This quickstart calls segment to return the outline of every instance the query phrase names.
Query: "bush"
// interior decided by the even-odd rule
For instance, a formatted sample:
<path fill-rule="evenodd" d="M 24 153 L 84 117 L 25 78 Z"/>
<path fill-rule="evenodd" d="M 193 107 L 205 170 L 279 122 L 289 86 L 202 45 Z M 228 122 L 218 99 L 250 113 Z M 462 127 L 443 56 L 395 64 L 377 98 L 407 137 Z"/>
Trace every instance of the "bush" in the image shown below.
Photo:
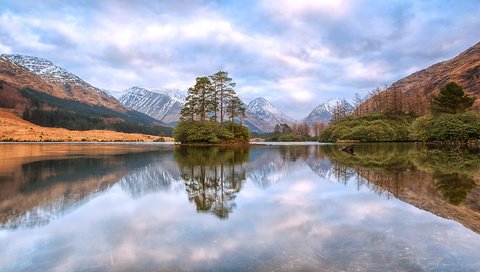
<path fill-rule="evenodd" d="M 328 126 L 320 135 L 320 141 L 330 142 L 334 142 L 338 140 L 352 140 L 364 142 L 395 141 L 406 141 L 410 140 L 409 135 L 409 127 L 410 121 L 405 118 L 398 118 L 394 119 L 382 114 L 368 114 L 360 117 L 348 116 L 343 118 Z"/>
<path fill-rule="evenodd" d="M 480 139 L 480 117 L 477 113 L 470 112 L 459 114 L 451 114 L 429 115 L 418 118 L 412 125 L 410 131 L 411 137 L 417 140 L 424 141 L 467 141 L 471 139 Z"/>
<path fill-rule="evenodd" d="M 278 141 L 283 142 L 297 142 L 306 141 L 305 136 L 294 134 L 291 133 L 289 134 L 282 135 L 278 137 Z"/>
<path fill-rule="evenodd" d="M 225 123 L 223 127 L 220 123 L 210 121 L 180 121 L 174 129 L 173 134 L 175 140 L 184 143 L 206 143 L 210 144 L 229 143 L 234 143 L 238 142 L 245 143 L 249 142 L 249 131 L 247 127 L 239 124 Z"/>

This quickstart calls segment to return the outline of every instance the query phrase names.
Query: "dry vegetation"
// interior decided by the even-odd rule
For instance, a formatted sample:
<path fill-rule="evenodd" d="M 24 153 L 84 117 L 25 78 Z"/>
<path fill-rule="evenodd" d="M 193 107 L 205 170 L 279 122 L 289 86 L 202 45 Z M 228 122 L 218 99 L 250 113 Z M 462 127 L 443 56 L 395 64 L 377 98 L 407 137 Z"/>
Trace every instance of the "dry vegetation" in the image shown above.
<path fill-rule="evenodd" d="M 0 109 L 0 141 L 17 141 L 40 142 L 80 142 L 84 141 L 89 142 L 102 142 L 119 141 L 134 142 L 138 141 L 143 142 L 152 142 L 160 138 L 157 136 L 133 133 L 123 133 L 111 131 L 101 130 L 77 131 L 73 131 L 61 128 L 55 128 L 43 127 L 33 124 L 22 119 L 14 114 L 10 110 L 4 109 Z M 173 138 L 167 137 L 162 137 L 167 141 L 173 141 Z"/>

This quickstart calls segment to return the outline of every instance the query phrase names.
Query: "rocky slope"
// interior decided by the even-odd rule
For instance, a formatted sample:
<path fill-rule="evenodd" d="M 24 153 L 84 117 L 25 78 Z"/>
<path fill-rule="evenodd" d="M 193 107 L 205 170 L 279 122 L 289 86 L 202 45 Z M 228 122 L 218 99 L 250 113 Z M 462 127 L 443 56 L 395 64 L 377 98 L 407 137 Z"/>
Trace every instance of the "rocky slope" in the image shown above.
<path fill-rule="evenodd" d="M 309 113 L 309 114 L 301 121 L 306 123 L 310 126 L 311 126 L 315 123 L 321 123 L 328 124 L 328 123 L 332 117 L 334 109 L 336 106 L 342 103 L 342 99 L 330 99 L 324 103 L 320 104 Z M 347 103 L 348 111 L 352 111 L 353 110 L 353 106 L 351 104 Z"/>
<path fill-rule="evenodd" d="M 124 93 L 119 99 L 122 104 L 130 108 L 148 115 L 167 124 L 172 124 L 176 122 L 180 119 L 180 112 L 185 102 L 185 93 L 179 90 L 171 90 L 167 89 L 161 90 L 148 90 L 144 88 L 136 87 L 132 87 L 132 88 L 125 90 Z"/>

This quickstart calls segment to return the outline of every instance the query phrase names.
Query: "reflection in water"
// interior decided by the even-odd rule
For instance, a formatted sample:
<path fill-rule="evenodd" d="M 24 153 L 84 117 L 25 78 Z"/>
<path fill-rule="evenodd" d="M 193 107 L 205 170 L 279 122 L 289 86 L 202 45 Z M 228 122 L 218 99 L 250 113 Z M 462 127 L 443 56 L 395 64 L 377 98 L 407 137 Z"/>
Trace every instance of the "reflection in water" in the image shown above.
<path fill-rule="evenodd" d="M 248 147 L 236 147 L 232 148 L 218 147 L 180 147 L 175 149 L 174 156 L 180 167 L 181 175 L 184 180 L 189 200 L 195 203 L 198 212 L 211 213 L 222 219 L 226 219 L 236 206 L 234 201 L 237 193 L 239 192 L 245 179 L 246 172 L 244 163 L 248 160 Z"/>
<path fill-rule="evenodd" d="M 371 144 L 366 144 L 355 147 L 355 157 L 339 150 L 334 146 L 323 146 L 322 150 L 333 162 L 332 169 L 335 173 L 337 180 L 346 182 L 354 177 L 358 187 L 364 186 L 380 195 L 393 196 L 415 206 L 446 218 L 452 218 L 480 234 L 480 186 L 478 186 L 480 174 L 480 152 L 476 150 L 449 150 L 433 149 L 422 146 L 418 147 L 407 144 L 391 144 L 386 146 Z"/>
<path fill-rule="evenodd" d="M 416 271 L 429 270 L 452 271 L 460 270 L 479 271 L 478 254 L 480 247 L 480 154 L 476 150 L 448 151 L 407 144 L 360 144 L 355 147 L 355 156 L 341 151 L 338 145 L 223 147 L 196 147 L 147 145 L 0 145 L 0 244 L 5 245 L 0 252 L 0 271 L 111 271 L 154 270 L 221 271 L 243 270 L 248 271 Z"/>
<path fill-rule="evenodd" d="M 464 202 L 467 198 L 469 192 L 476 187 L 475 182 L 472 177 L 465 174 L 453 173 L 446 174 L 442 174 L 436 171 L 433 175 L 435 182 L 435 189 L 440 192 L 444 199 L 448 201 L 449 203 L 454 205 L 458 205 Z"/>
<path fill-rule="evenodd" d="M 61 216 L 77 208 L 111 187 L 128 174 L 151 163 L 158 157 L 161 152 L 143 148 L 126 148 L 122 146 L 115 148 L 102 148 L 90 149 L 86 147 L 79 154 L 75 145 L 67 145 L 66 148 L 73 149 L 74 153 L 57 152 L 54 145 L 44 147 L 43 154 L 37 157 L 25 156 L 20 156 L 14 160 L 3 160 L 0 169 L 3 177 L 0 183 L 0 226 L 6 228 L 33 227 L 47 224 L 52 220 Z"/>

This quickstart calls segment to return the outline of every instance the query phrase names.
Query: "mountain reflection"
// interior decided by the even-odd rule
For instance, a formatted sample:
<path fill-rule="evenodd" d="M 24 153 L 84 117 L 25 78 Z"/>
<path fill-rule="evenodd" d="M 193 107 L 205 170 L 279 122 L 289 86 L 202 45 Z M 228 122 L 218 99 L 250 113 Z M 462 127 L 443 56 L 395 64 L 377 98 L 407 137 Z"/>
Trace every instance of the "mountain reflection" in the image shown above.
<path fill-rule="evenodd" d="M 246 181 L 266 190 L 279 182 L 288 182 L 286 176 L 298 170 L 311 170 L 323 182 L 355 183 L 359 190 L 366 189 L 388 199 L 393 197 L 442 217 L 453 219 L 480 234 L 480 154 L 478 150 L 441 150 L 413 144 L 357 144 L 354 155 L 341 151 L 338 145 L 283 146 L 219 147 L 158 146 L 112 145 L 0 145 L 0 228 L 34 227 L 43 225 L 72 211 L 116 185 L 133 198 L 140 198 L 148 194 L 160 192 L 183 192 L 199 213 L 206 213 L 226 220 L 236 207 L 236 199 Z"/>
<path fill-rule="evenodd" d="M 166 151 L 153 150 L 145 147 L 108 146 L 70 145 L 12 145 L 10 146 L 0 146 L 2 153 L 0 157 L 0 227 L 5 228 L 33 227 L 47 224 L 52 220 L 61 216 L 77 208 L 96 196 L 109 189 L 124 177 L 140 168 L 150 164 Z M 11 154 L 15 154 L 13 159 L 7 159 Z"/>
<path fill-rule="evenodd" d="M 213 214 L 221 219 L 226 219 L 236 206 L 235 201 L 236 195 L 240 192 L 242 185 L 246 178 L 246 169 L 245 164 L 249 157 L 249 147 L 187 147 L 183 146 L 175 149 L 174 153 L 174 157 L 178 164 L 180 169 L 181 175 L 184 180 L 189 201 L 195 203 L 198 212 L 209 213 Z"/>

